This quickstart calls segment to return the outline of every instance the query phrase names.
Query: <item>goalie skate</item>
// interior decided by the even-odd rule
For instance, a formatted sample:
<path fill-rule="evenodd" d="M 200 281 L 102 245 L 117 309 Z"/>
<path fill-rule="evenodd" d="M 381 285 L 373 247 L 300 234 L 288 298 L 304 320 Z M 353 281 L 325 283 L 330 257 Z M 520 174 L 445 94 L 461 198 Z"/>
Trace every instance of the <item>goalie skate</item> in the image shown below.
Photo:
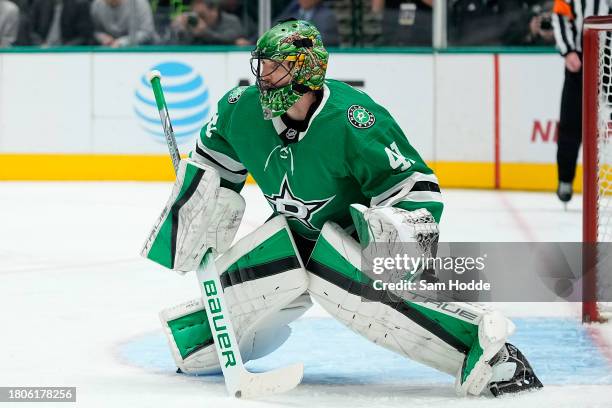
<path fill-rule="evenodd" d="M 504 394 L 517 393 L 532 389 L 538 389 L 544 387 L 535 374 L 531 366 L 521 352 L 513 344 L 507 343 L 491 360 L 489 364 L 492 366 L 493 372 L 492 382 L 488 385 L 492 394 L 497 397 Z"/>

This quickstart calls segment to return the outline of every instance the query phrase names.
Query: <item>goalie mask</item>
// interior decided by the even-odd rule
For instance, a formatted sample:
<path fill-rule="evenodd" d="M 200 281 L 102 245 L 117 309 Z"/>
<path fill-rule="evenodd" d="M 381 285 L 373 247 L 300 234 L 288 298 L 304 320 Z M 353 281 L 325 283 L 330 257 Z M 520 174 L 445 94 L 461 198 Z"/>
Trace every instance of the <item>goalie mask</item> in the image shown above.
<path fill-rule="evenodd" d="M 260 99 L 265 120 L 282 115 L 306 92 L 322 89 L 329 55 L 323 45 L 319 31 L 309 22 L 291 19 L 279 23 L 264 34 L 257 42 L 256 49 L 252 52 L 251 69 L 256 78 L 256 84 L 260 93 Z"/>

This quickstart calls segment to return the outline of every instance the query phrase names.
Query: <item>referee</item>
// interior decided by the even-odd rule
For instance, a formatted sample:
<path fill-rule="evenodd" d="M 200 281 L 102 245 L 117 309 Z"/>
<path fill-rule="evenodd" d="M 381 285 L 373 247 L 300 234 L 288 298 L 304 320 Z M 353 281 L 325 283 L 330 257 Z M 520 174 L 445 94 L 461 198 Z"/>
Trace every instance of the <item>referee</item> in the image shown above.
<path fill-rule="evenodd" d="M 581 142 L 582 116 L 582 26 L 585 18 L 594 15 L 610 15 L 610 4 L 612 0 L 555 0 L 553 11 L 553 25 L 556 44 L 558 49 L 565 60 L 565 76 L 561 101 L 559 131 L 557 155 L 558 177 L 557 197 L 565 203 L 571 200 L 573 191 L 572 185 L 575 175 L 577 157 Z"/>

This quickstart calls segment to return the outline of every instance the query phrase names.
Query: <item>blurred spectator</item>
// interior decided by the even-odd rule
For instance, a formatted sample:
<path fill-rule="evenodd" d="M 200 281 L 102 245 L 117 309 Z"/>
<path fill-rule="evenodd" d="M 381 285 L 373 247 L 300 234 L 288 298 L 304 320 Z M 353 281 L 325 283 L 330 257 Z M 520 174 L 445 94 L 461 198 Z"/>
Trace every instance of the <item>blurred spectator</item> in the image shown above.
<path fill-rule="evenodd" d="M 18 34 L 13 46 L 27 46 L 32 45 L 30 32 L 31 32 L 29 16 L 29 8 L 32 0 L 10 0 L 18 6 L 20 15 L 19 22 Z"/>
<path fill-rule="evenodd" d="M 17 38 L 19 27 L 19 22 L 20 14 L 17 5 L 7 0 L 0 0 L 0 47 L 7 47 L 12 45 Z"/>
<path fill-rule="evenodd" d="M 345 46 L 363 46 L 370 47 L 380 45 L 382 38 L 382 25 L 384 6 L 384 0 L 361 1 L 349 0 L 335 0 L 326 4 L 332 9 L 337 22 L 339 37 L 339 44 Z"/>
<path fill-rule="evenodd" d="M 401 0 L 375 0 L 372 4 L 374 13 L 383 9 L 383 45 L 408 46 L 432 46 L 433 9 L 433 0 L 415 0 L 411 1 Z"/>
<path fill-rule="evenodd" d="M 448 37 L 450 45 L 500 45 L 504 26 L 503 22 L 509 17 L 506 8 L 507 3 L 516 3 L 508 0 L 504 2 L 497 0 L 448 0 Z"/>
<path fill-rule="evenodd" d="M 22 14 L 27 13 L 30 5 L 31 4 L 33 0 L 10 0 L 18 6 L 21 13 Z"/>
<path fill-rule="evenodd" d="M 548 1 L 541 4 L 534 4 L 530 7 L 524 2 L 523 9 L 518 18 L 510 22 L 503 36 L 502 41 L 505 45 L 512 45 L 525 46 L 534 45 L 539 46 L 552 45 L 555 43 L 554 34 L 552 23 L 552 13 L 553 1 Z"/>
<path fill-rule="evenodd" d="M 547 10 L 551 9 L 551 1 L 545 0 L 448 0 L 449 7 L 448 30 L 449 45 L 469 46 L 488 45 L 548 45 L 553 43 L 553 34 L 551 29 L 550 14 Z"/>
<path fill-rule="evenodd" d="M 94 27 L 94 38 L 98 44 L 115 48 L 153 43 L 156 37 L 153 22 L 153 17 L 151 7 L 147 0 L 94 0 L 91 6 L 91 15 Z"/>
<path fill-rule="evenodd" d="M 150 0 L 154 22 L 154 28 L 156 32 L 158 41 L 162 44 L 172 43 L 172 34 L 171 26 L 172 18 L 188 9 L 188 5 L 184 4 L 187 0 Z"/>
<path fill-rule="evenodd" d="M 227 13 L 221 10 L 219 0 L 192 0 L 192 11 L 188 13 L 184 13 L 175 18 L 172 24 L 179 44 L 195 45 L 216 44 L 245 45 L 249 43 L 245 38 L 241 22 L 237 16 Z"/>
<path fill-rule="evenodd" d="M 315 25 L 321 34 L 323 42 L 327 46 L 335 46 L 339 45 L 339 36 L 337 19 L 333 11 L 326 6 L 321 0 L 293 0 L 281 13 L 280 15 L 276 17 L 276 21 L 284 20 L 288 18 L 294 18 L 308 21 Z"/>
<path fill-rule="evenodd" d="M 92 44 L 93 27 L 90 16 L 90 5 L 88 1 L 84 0 L 34 0 L 30 7 L 30 16 L 31 38 L 32 44 L 45 47 L 52 46 L 66 45 L 70 46 Z"/>
<path fill-rule="evenodd" d="M 255 2 L 249 2 L 250 8 L 244 3 L 249 0 L 220 0 L 220 9 L 225 12 L 236 16 L 241 20 L 245 37 L 250 38 L 257 35 L 257 26 L 253 17 L 253 16 L 257 17 L 258 11 Z"/>

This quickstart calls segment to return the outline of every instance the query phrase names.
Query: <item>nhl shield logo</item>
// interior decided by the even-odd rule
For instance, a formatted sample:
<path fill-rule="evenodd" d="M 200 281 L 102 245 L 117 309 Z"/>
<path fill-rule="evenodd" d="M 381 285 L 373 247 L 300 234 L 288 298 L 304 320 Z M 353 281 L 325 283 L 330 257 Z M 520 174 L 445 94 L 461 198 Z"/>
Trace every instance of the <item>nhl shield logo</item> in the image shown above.
<path fill-rule="evenodd" d="M 287 139 L 292 140 L 296 137 L 297 133 L 297 131 L 295 129 L 291 128 L 287 130 L 286 135 Z"/>
<path fill-rule="evenodd" d="M 368 128 L 372 126 L 375 122 L 375 116 L 369 111 L 365 108 L 359 105 L 352 105 L 347 112 L 348 120 L 354 127 L 362 129 Z"/>

